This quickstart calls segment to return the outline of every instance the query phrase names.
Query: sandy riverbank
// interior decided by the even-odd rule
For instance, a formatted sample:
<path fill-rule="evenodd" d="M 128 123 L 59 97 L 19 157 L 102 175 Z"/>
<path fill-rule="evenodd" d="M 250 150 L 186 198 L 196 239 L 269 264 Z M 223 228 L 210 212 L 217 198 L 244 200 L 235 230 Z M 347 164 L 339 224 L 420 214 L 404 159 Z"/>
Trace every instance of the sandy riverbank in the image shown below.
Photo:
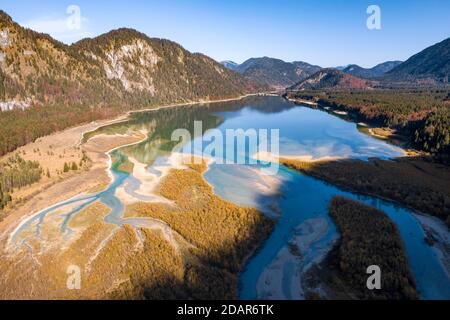
<path fill-rule="evenodd" d="M 28 200 L 16 205 L 6 211 L 6 216 L 0 225 L 0 238 L 7 236 L 17 225 L 44 209 L 60 202 L 74 197 L 83 194 L 101 191 L 110 183 L 111 179 L 108 173 L 109 161 L 108 151 L 116 147 L 131 143 L 135 143 L 142 140 L 145 136 L 141 133 L 137 133 L 129 136 L 97 136 L 91 139 L 79 149 L 80 153 L 84 151 L 91 161 L 89 167 L 82 170 L 75 171 L 59 176 L 53 176 L 49 179 L 45 179 L 23 190 L 18 194 L 25 194 L 34 190 Z M 50 143 L 53 145 L 52 150 L 67 149 L 76 145 L 82 132 L 96 127 L 96 125 L 92 124 L 67 130 L 58 134 L 39 139 L 34 145 L 24 147 L 32 149 L 38 145 L 42 148 Z M 64 158 L 56 161 L 64 161 Z M 43 163 L 53 163 L 51 161 Z M 58 141 L 58 145 L 54 142 Z"/>
<path fill-rule="evenodd" d="M 14 252 L 4 253 L 0 265 L 0 272 L 3 285 L 0 291 L 0 298 L 29 299 L 105 299 L 117 297 L 139 299 L 144 297 L 144 288 L 149 290 L 146 298 L 174 298 L 173 293 L 188 298 L 200 298 L 231 299 L 235 296 L 237 288 L 237 271 L 245 258 L 269 233 L 272 223 L 255 210 L 238 207 L 215 196 L 208 184 L 203 180 L 202 175 L 206 169 L 206 165 L 187 165 L 180 170 L 171 165 L 170 173 L 158 184 L 157 194 L 174 204 L 140 202 L 125 207 L 124 226 L 104 222 L 110 210 L 103 202 L 97 201 L 76 214 L 68 223 L 69 231 L 64 233 L 60 227 L 65 213 L 76 206 L 70 204 L 49 214 L 40 223 L 40 233 L 36 235 L 35 224 L 30 225 L 20 237 L 21 245 Z M 80 266 L 83 286 L 81 290 L 66 290 L 67 266 Z M 106 148 L 108 142 L 103 135 L 91 140 Z M 136 176 L 145 181 L 148 177 L 140 164 Z M 196 289 L 191 297 L 185 288 Z M 166 282 L 168 276 L 176 282 Z M 164 288 L 162 292 L 151 289 Z"/>

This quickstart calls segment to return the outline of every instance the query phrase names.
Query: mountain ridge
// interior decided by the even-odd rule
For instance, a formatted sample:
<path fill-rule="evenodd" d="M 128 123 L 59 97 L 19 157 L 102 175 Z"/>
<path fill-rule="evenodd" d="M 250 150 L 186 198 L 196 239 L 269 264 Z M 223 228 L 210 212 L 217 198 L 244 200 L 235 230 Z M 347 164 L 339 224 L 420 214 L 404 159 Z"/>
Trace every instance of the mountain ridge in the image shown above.
<path fill-rule="evenodd" d="M 11 19 L 3 10 L 0 14 L 0 25 L 2 30 L 7 30 L 8 44 L 1 47 L 4 58 L 0 64 L 1 78 L 0 98 L 3 102 L 20 101 L 29 101 L 29 105 L 44 105 L 50 103 L 91 103 L 95 104 L 114 103 L 131 103 L 139 105 L 226 98 L 265 89 L 261 86 L 227 69 L 217 62 L 203 54 L 189 52 L 180 45 L 170 40 L 149 37 L 141 32 L 128 28 L 117 29 L 93 38 L 83 39 L 71 45 L 66 45 L 45 34 L 40 33 L 22 27 Z"/>
<path fill-rule="evenodd" d="M 371 79 L 383 76 L 385 74 L 390 71 L 394 68 L 402 63 L 402 61 L 386 61 L 375 66 L 371 68 L 363 68 L 356 64 L 352 64 L 340 71 L 342 71 L 348 74 L 362 78 Z"/>
<path fill-rule="evenodd" d="M 265 56 L 266 57 L 251 58 L 239 65 L 234 66 L 234 70 L 249 79 L 253 81 L 261 83 L 263 85 L 269 86 L 274 89 L 284 89 L 306 78 L 322 68 L 302 61 L 286 62 L 282 60 Z"/>
<path fill-rule="evenodd" d="M 450 37 L 444 40 L 424 49 L 390 71 L 386 75 L 386 80 L 397 81 L 406 81 L 410 80 L 414 81 L 430 79 L 439 82 L 450 83 Z"/>
<path fill-rule="evenodd" d="M 11 17 L 0 10 L 0 30 L 6 30 L 7 39 L 1 43 L 0 80 L 0 156 L 12 151 L 21 146 L 34 141 L 38 138 L 69 127 L 101 119 L 111 118 L 128 111 L 164 105 L 235 98 L 247 94 L 267 91 L 267 87 L 263 86 L 227 69 L 217 62 L 203 54 L 189 52 L 180 45 L 170 40 L 151 38 L 133 29 L 127 28 L 116 29 L 94 38 L 83 39 L 73 45 L 66 45 L 49 36 L 23 27 L 13 21 Z"/>
<path fill-rule="evenodd" d="M 444 40 L 424 49 L 411 57 L 403 63 L 396 67 L 386 75 L 390 78 L 403 78 L 407 79 L 411 77 L 420 78 L 432 78 L 438 81 L 450 82 L 450 37 Z"/>

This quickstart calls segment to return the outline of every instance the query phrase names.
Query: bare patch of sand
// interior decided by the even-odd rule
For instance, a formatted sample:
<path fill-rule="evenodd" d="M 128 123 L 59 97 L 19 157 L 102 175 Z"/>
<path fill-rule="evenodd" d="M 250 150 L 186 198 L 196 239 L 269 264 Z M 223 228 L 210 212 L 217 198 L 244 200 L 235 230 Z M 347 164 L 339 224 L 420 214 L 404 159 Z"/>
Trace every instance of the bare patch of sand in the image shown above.
<path fill-rule="evenodd" d="M 43 162 L 45 158 L 58 158 L 54 161 L 48 160 L 56 167 L 60 161 L 64 162 L 67 157 L 72 158 L 72 154 L 66 152 L 66 158 L 59 158 L 64 154 L 64 150 L 79 150 L 80 154 L 84 151 L 90 160 L 88 168 L 49 178 L 45 178 L 41 181 L 29 187 L 23 189 L 17 194 L 13 194 L 16 198 L 21 195 L 29 195 L 26 200 L 9 207 L 6 211 L 7 215 L 0 226 L 0 238 L 6 243 L 10 233 L 17 228 L 18 222 L 26 220 L 40 211 L 53 205 L 81 194 L 102 191 L 112 179 L 109 175 L 110 157 L 106 154 L 109 150 L 127 143 L 136 143 L 146 137 L 143 133 L 138 133 L 128 136 L 112 136 L 100 135 L 94 137 L 81 147 L 76 147 L 83 132 L 97 128 L 98 124 L 94 123 L 85 126 L 74 128 L 40 139 L 36 143 L 23 147 L 27 150 L 25 156 L 30 153 L 28 148 L 36 150 L 38 144 L 41 152 L 32 153 L 34 158 L 25 158 Z M 44 156 L 44 150 L 53 150 L 54 156 Z"/>
<path fill-rule="evenodd" d="M 254 158 L 260 161 L 270 163 L 278 163 L 282 162 L 282 159 L 294 160 L 299 161 L 305 162 L 309 162 L 314 163 L 312 162 L 330 161 L 334 161 L 344 159 L 340 157 L 325 156 L 323 157 L 316 158 L 311 155 L 294 156 L 292 155 L 276 155 L 272 153 L 268 152 L 259 152 L 252 156 Z"/>
<path fill-rule="evenodd" d="M 305 299 L 305 295 L 308 288 L 305 288 L 303 281 L 302 276 L 310 267 L 322 261 L 328 252 L 328 248 L 323 247 L 319 249 L 315 256 L 311 254 L 312 246 L 317 246 L 317 243 L 328 233 L 328 222 L 324 219 L 311 219 L 306 221 L 297 228 L 295 236 L 291 239 L 290 243 L 279 251 L 276 257 L 266 268 L 259 278 L 257 285 L 257 295 L 259 299 L 280 300 L 301 300 Z"/>
<path fill-rule="evenodd" d="M 158 186 L 165 177 L 169 174 L 172 169 L 186 169 L 186 166 L 182 163 L 186 163 L 185 157 L 179 153 L 172 153 L 167 159 L 167 163 L 164 165 L 158 165 L 152 166 L 153 172 L 148 171 L 148 165 L 141 163 L 133 157 L 128 157 L 128 159 L 133 165 L 133 170 L 131 174 L 140 184 L 138 188 L 132 194 L 126 190 L 126 185 L 117 188 L 116 195 L 126 205 L 133 204 L 139 202 L 157 202 L 169 204 L 173 204 L 171 201 L 161 196 L 155 192 Z"/>

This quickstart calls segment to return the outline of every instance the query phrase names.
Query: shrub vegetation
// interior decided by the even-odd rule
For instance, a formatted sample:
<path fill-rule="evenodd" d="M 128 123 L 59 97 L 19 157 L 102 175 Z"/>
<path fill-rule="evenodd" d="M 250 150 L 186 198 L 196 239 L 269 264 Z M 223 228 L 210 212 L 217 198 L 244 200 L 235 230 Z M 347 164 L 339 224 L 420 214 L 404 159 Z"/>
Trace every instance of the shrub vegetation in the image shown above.
<path fill-rule="evenodd" d="M 410 272 L 406 253 L 397 228 L 383 212 L 355 201 L 340 197 L 334 197 L 329 206 L 330 214 L 335 222 L 341 236 L 340 240 L 334 250 L 330 255 L 333 268 L 337 271 L 337 276 L 348 290 L 359 299 L 418 299 L 413 278 Z M 368 267 L 376 264 L 381 270 L 381 290 L 368 290 L 367 285 L 367 280 L 369 276 L 366 271 Z"/>

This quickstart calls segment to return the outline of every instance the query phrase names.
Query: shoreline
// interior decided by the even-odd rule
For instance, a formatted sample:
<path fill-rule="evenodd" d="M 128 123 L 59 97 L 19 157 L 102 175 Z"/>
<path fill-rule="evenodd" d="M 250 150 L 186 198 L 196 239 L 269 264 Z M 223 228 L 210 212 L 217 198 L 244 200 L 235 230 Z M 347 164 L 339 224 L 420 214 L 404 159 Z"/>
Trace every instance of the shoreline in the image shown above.
<path fill-rule="evenodd" d="M 309 281 L 319 292 L 314 293 L 321 295 L 320 291 L 325 295 L 326 299 L 360 300 L 370 299 L 415 299 L 419 298 L 414 278 L 408 258 L 408 254 L 401 235 L 394 223 L 384 211 L 373 206 L 365 204 L 357 200 L 353 200 L 345 196 L 334 196 L 329 204 L 329 214 L 336 227 L 339 237 L 326 256 L 324 260 L 310 270 Z M 376 292 L 366 291 L 365 277 L 360 274 L 352 272 L 352 265 L 364 265 L 367 261 L 364 255 L 373 253 L 372 259 L 373 263 L 382 267 L 383 274 L 389 274 L 386 285 Z M 385 242 L 387 238 L 391 247 L 385 252 Z M 351 250 L 357 251 L 356 255 L 350 254 Z M 369 239 L 368 243 L 360 240 L 361 239 Z"/>
<path fill-rule="evenodd" d="M 448 235 L 448 227 L 445 221 L 441 219 L 437 216 L 420 210 L 410 205 L 394 199 L 372 192 L 356 189 L 344 183 L 318 175 L 313 170 L 311 171 L 306 168 L 301 168 L 295 165 L 298 160 L 287 158 L 280 158 L 280 163 L 290 169 L 323 182 L 328 183 L 344 191 L 349 192 L 382 200 L 402 207 L 408 210 L 423 230 L 424 234 L 424 241 L 426 241 L 429 247 L 439 256 L 439 260 L 445 271 L 450 275 L 450 238 Z M 304 162 L 309 164 L 314 165 L 314 162 Z M 353 159 L 346 159 L 347 161 L 351 161 Z"/>
<path fill-rule="evenodd" d="M 28 143 L 15 149 L 15 150 L 1 156 L 0 161 L 5 159 L 17 152 L 17 150 L 30 145 L 44 138 L 48 138 L 71 130 L 80 129 L 87 126 L 96 125 L 94 128 L 90 128 L 82 131 L 81 136 L 77 144 L 73 145 L 73 147 L 78 147 L 82 145 L 85 134 L 95 131 L 103 127 L 127 121 L 129 116 L 134 113 L 140 113 L 163 110 L 163 109 L 174 108 L 184 106 L 188 106 L 210 104 L 225 102 L 239 101 L 249 97 L 260 96 L 268 93 L 261 92 L 256 93 L 252 93 L 239 96 L 233 98 L 229 98 L 213 100 L 200 100 L 188 102 L 176 103 L 162 105 L 158 105 L 153 108 L 149 108 L 126 111 L 117 116 L 100 120 L 96 120 L 86 123 L 82 123 L 72 126 L 66 128 L 38 138 L 33 142 Z"/>
<path fill-rule="evenodd" d="M 144 142 L 148 137 L 148 133 L 143 132 L 139 131 L 134 131 L 134 134 L 123 135 L 124 139 L 126 135 L 129 138 L 137 137 L 137 133 L 143 134 L 145 136 L 138 141 L 122 144 L 114 147 L 106 151 L 100 149 L 99 153 L 104 153 L 108 157 L 106 171 L 109 177 L 112 178 L 111 174 L 112 162 L 111 153 L 115 150 L 123 148 L 127 146 L 135 145 Z M 341 158 L 325 157 L 315 159 L 311 156 L 299 156 L 297 157 L 293 157 L 292 160 L 302 161 L 311 163 L 323 161 L 327 160 L 330 161 L 337 161 Z M 254 249 L 243 259 L 242 266 L 240 266 L 240 270 L 237 277 L 244 271 L 249 260 L 257 253 L 260 248 L 264 246 L 265 238 L 259 245 L 255 245 Z M 179 105 L 171 105 L 169 106 L 162 106 L 156 109 L 151 109 L 147 111 L 142 110 L 137 112 L 146 112 L 154 110 L 156 111 L 164 108 L 177 107 Z M 102 139 L 101 134 L 99 135 L 95 135 L 87 140 L 89 141 L 84 142 L 87 143 L 92 140 L 96 138 L 100 140 Z M 113 124 L 118 122 L 111 122 L 99 126 L 91 131 L 95 131 L 99 128 Z M 289 156 L 279 156 L 279 161 L 281 164 L 283 159 L 289 159 Z M 108 138 L 112 140 L 116 136 L 113 134 L 111 135 L 104 135 Z M 208 181 L 204 177 L 205 170 L 202 174 L 203 180 L 209 185 Z M 264 155 L 257 155 L 256 158 L 264 157 Z M 118 121 L 126 122 L 128 119 L 123 119 Z M 86 132 L 82 132 L 82 140 Z M 214 189 L 212 188 L 213 193 L 218 197 L 221 197 L 214 193 Z M 206 163 L 207 167 L 209 168 L 209 163 Z M 104 161 L 103 157 L 102 159 L 98 161 Z M 379 196 L 373 195 L 378 198 L 380 198 Z M 391 202 L 393 202 L 392 200 L 386 199 Z M 242 97 L 239 99 L 243 99 L 246 97 Z M 276 222 L 276 218 L 272 220 Z M 416 210 L 410 210 L 414 212 Z M 240 100 L 236 98 L 235 100 Z M 265 156 L 270 156 L 269 154 Z M 93 169 L 91 167 L 89 170 Z M 236 205 L 240 207 L 242 206 Z"/>
<path fill-rule="evenodd" d="M 101 128 L 115 124 L 129 121 L 129 117 L 134 113 L 141 113 L 185 106 L 191 106 L 235 101 L 239 101 L 249 97 L 259 96 L 267 93 L 259 92 L 239 96 L 232 98 L 219 99 L 210 101 L 202 100 L 188 102 L 168 104 L 139 110 L 130 110 L 114 118 L 82 124 L 67 128 L 61 131 L 55 132 L 49 135 L 38 138 L 35 142 L 29 143 L 1 157 L 0 161 L 5 159 L 31 145 L 43 140 L 51 139 L 63 134 L 67 134 L 71 131 L 82 130 L 75 144 L 66 146 L 69 148 L 81 148 L 89 141 L 83 141 L 86 134 L 93 132 Z M 106 187 L 114 180 L 111 171 L 112 161 L 111 156 L 111 152 L 127 146 L 138 144 L 148 139 L 148 135 L 144 133 L 144 138 L 136 142 L 126 143 L 112 148 L 106 151 L 97 151 L 98 153 L 103 154 L 107 157 L 105 172 L 110 180 Z M 48 208 L 65 200 L 61 200 L 34 211 L 30 215 L 20 216 L 21 223 L 32 218 Z M 80 171 L 69 175 L 61 177 L 50 186 L 55 187 L 66 182 L 71 178 L 79 176 L 86 171 Z M 23 202 L 19 206 L 15 205 L 14 210 L 20 209 L 24 207 L 31 201 L 46 189 L 40 191 L 31 198 Z M 19 191 L 26 191 L 31 188 L 35 188 L 45 184 L 41 181 L 20 189 Z M 8 207 L 3 211 L 8 212 L 7 216 L 12 215 Z M 80 193 L 74 195 L 70 195 L 69 199 L 77 197 Z M 86 172 L 91 172 L 93 168 L 91 165 Z M 91 137 L 90 140 L 95 137 Z"/>
<path fill-rule="evenodd" d="M 87 191 L 80 193 L 76 194 L 66 199 L 64 199 L 55 203 L 51 203 L 51 204 L 45 207 L 31 213 L 32 214 L 22 216 L 20 220 L 18 225 L 9 233 L 7 242 L 6 249 L 10 248 L 12 237 L 26 222 L 38 216 L 51 207 L 55 207 L 62 203 L 66 202 L 81 196 L 82 194 L 87 192 Z M 107 158 L 106 163 L 100 163 L 101 165 L 106 164 L 105 172 L 110 180 L 108 184 L 100 191 L 96 193 L 104 192 L 114 180 L 111 172 L 112 164 L 111 152 L 124 147 L 133 145 L 138 144 L 146 140 L 148 137 L 145 133 L 143 138 L 138 141 L 114 147 L 104 152 L 98 151 L 98 153 L 103 153 Z M 67 181 L 67 179 L 64 179 L 55 184 L 51 187 L 58 185 L 60 183 Z M 89 172 L 90 170 L 93 168 L 89 168 Z M 26 201 L 25 203 L 22 205 L 26 205 Z M 101 159 L 98 161 L 102 162 Z"/>
<path fill-rule="evenodd" d="M 307 172 L 307 170 L 302 170 L 294 168 L 287 164 L 290 161 L 300 161 L 294 157 L 285 157 L 279 156 L 280 164 L 286 166 L 288 169 L 296 171 L 318 180 L 323 181 L 341 189 L 344 191 L 361 194 L 361 195 L 366 196 L 377 198 L 381 200 L 393 203 L 403 207 L 415 214 L 428 217 L 438 218 L 430 214 L 426 213 L 395 200 L 379 195 L 375 193 L 359 191 L 355 190 L 350 187 L 337 183 L 329 181 L 324 178 L 321 178 L 317 176 Z M 336 161 L 364 161 L 362 160 L 347 158 L 336 158 Z M 318 160 L 316 161 L 302 161 L 311 164 L 323 162 L 327 162 L 327 160 L 322 161 Z M 410 157 L 407 154 L 405 157 L 406 158 Z M 396 159 L 402 159 L 401 157 L 399 158 L 393 158 Z M 440 221 L 444 223 L 441 219 Z"/>
<path fill-rule="evenodd" d="M 326 219 L 318 217 L 316 218 L 310 218 L 304 221 L 299 225 L 295 227 L 295 231 L 291 239 L 277 251 L 275 258 L 268 264 L 264 268 L 256 284 L 257 299 L 261 298 L 265 299 L 298 300 L 305 300 L 310 287 L 305 284 L 305 276 L 312 267 L 324 260 L 330 248 L 326 247 L 321 247 L 315 256 L 309 256 L 305 253 L 321 243 L 328 233 L 329 225 Z M 333 242 L 337 241 L 334 238 Z"/>
<path fill-rule="evenodd" d="M 165 251 L 159 246 L 154 247 L 158 254 L 167 254 L 167 259 L 163 259 L 163 263 L 173 263 L 172 258 L 177 257 L 176 266 L 182 269 L 188 261 L 194 261 L 192 270 L 199 273 L 208 270 L 208 274 L 220 285 L 224 280 L 216 265 L 207 263 L 197 262 L 197 257 L 201 257 L 204 250 L 213 252 L 223 250 L 221 237 L 225 235 L 224 244 L 228 238 L 233 241 L 237 237 L 243 241 L 244 247 L 236 247 L 236 253 L 245 248 L 250 256 L 264 239 L 263 235 L 270 233 L 272 222 L 261 214 L 252 209 L 241 208 L 214 195 L 213 190 L 203 181 L 202 172 L 207 168 L 193 167 L 188 170 L 172 171 L 168 179 L 164 179 L 164 183 L 162 196 L 170 196 L 170 190 L 174 190 L 173 199 L 177 205 L 169 209 L 164 209 L 165 205 L 150 203 L 141 203 L 129 208 L 124 214 L 124 222 L 140 219 L 144 221 L 151 220 L 163 225 L 163 231 L 168 230 L 172 233 L 168 236 L 163 233 L 161 237 L 166 246 L 171 245 L 175 246 L 176 252 Z M 88 286 L 83 286 L 87 297 L 91 298 L 90 294 L 97 294 L 97 290 L 104 294 L 103 286 L 111 283 L 110 278 L 104 275 L 102 261 L 109 265 L 119 265 L 129 258 L 130 248 L 134 251 L 130 254 L 135 255 L 145 263 L 153 264 L 152 259 L 148 260 L 146 257 L 155 256 L 147 253 L 145 244 L 152 243 L 152 239 L 147 237 L 141 238 L 141 231 L 134 231 L 125 225 L 120 230 L 116 228 L 111 229 L 108 222 L 104 221 L 104 216 L 98 216 L 98 223 L 106 227 L 91 229 L 95 225 L 93 220 L 85 220 L 88 217 L 99 213 L 95 211 L 80 212 L 79 225 L 80 230 L 78 230 L 80 237 L 72 239 L 70 243 L 60 246 L 57 237 L 55 241 L 54 251 L 45 251 L 46 256 L 39 255 L 38 265 L 35 270 L 46 272 L 56 272 L 48 267 L 52 265 L 52 260 L 59 252 L 59 247 L 73 251 L 66 251 L 70 262 L 84 267 L 90 278 L 101 279 L 100 282 L 89 282 Z M 209 210 L 209 219 L 198 221 L 197 217 L 203 217 L 204 210 L 210 206 L 202 200 L 203 206 L 194 209 L 185 203 L 192 197 L 185 191 L 192 190 L 191 185 L 195 185 L 201 196 L 216 203 L 215 207 L 220 208 L 217 212 Z M 238 269 L 227 266 L 226 262 L 219 269 L 230 272 L 228 278 L 233 283 L 238 283 L 239 271 L 243 266 L 246 257 L 245 252 L 236 263 Z M 42 291 L 35 293 L 28 290 L 18 293 L 17 297 L 34 297 L 46 299 L 56 298 L 43 287 L 39 287 Z M 43 239 L 55 239 L 49 226 L 53 226 L 53 219 L 46 219 L 47 226 L 43 228 L 44 235 Z M 219 222 L 225 219 L 237 227 L 225 228 L 226 232 L 217 239 L 214 235 L 223 229 Z M 237 296 L 230 291 L 222 291 L 218 288 L 217 293 L 223 295 L 223 299 L 235 300 Z M 153 232 L 159 226 L 151 227 L 146 227 L 138 221 L 136 227 L 150 229 L 146 231 L 142 231 L 144 236 Z M 196 228 L 184 228 L 186 223 L 194 226 L 201 222 L 200 233 L 195 232 Z M 249 222 L 244 224 L 249 233 L 245 232 L 240 233 L 242 217 Z M 6 297 L 16 297 L 16 291 L 0 291 Z M 142 285 L 133 279 L 126 279 L 134 289 Z M 62 297 L 73 298 L 70 291 L 61 291 Z M 178 192 L 171 187 L 174 183 L 180 187 L 184 188 L 184 192 Z M 20 267 L 27 267 L 31 260 L 20 260 Z M 201 251 L 197 253 L 184 251 L 192 247 L 196 247 Z M 211 236 L 207 228 L 208 224 L 217 229 Z M 117 241 L 116 236 L 127 232 L 131 234 L 125 238 L 120 237 Z M 57 268 L 58 275 L 66 275 L 65 270 Z M 110 270 L 120 274 L 121 270 L 111 266 Z M 0 268 L 5 268 L 9 272 L 9 264 L 0 265 Z M 214 289 L 219 286 L 207 282 L 208 286 Z M 75 254 L 80 250 L 85 252 L 81 257 Z M 91 249 L 90 245 L 96 246 L 87 252 L 79 247 Z M 6 283 L 13 288 L 16 283 L 11 281 Z M 126 250 L 123 255 L 114 254 L 116 251 L 120 252 Z M 119 259 L 116 263 L 111 263 L 111 259 Z M 30 279 L 30 283 L 34 284 L 37 279 Z M 210 241 L 204 245 L 202 238 Z M 130 242 L 131 247 L 121 245 Z M 114 279 L 122 279 L 113 273 Z M 114 291 L 120 292 L 120 288 L 114 287 Z M 13 260 L 18 257 L 12 255 L 9 259 Z M 133 262 L 128 265 L 133 271 Z M 91 269 L 93 261 L 97 264 Z M 145 210 L 147 206 L 153 210 Z M 173 241 L 177 241 L 177 245 L 173 245 Z M 107 253 L 114 251 L 112 256 Z M 216 218 L 217 214 L 224 215 Z M 186 217 L 179 218 L 186 213 Z M 39 246 L 35 250 L 42 250 Z M 100 297 L 107 298 L 107 294 Z M 65 281 L 60 283 L 65 286 Z M 77 241 L 83 238 L 83 242 Z M 258 227 L 259 231 L 253 228 Z M 256 217 L 258 222 L 254 222 Z M 238 290 L 238 286 L 233 290 Z M 184 240 L 188 238 L 189 242 Z"/>
<path fill-rule="evenodd" d="M 309 163 L 314 163 L 328 161 L 335 161 L 344 160 L 348 158 L 346 158 L 335 156 L 326 156 L 315 158 L 311 155 L 300 155 L 302 156 L 286 155 L 281 154 L 275 155 L 270 152 L 257 152 L 252 157 L 260 161 L 269 163 L 274 162 L 283 165 L 282 161 L 285 160 L 299 161 Z"/>
<path fill-rule="evenodd" d="M 67 143 L 60 149 L 81 149 L 85 145 L 87 141 L 83 141 L 86 134 L 93 132 L 101 128 L 119 123 L 128 121 L 131 114 L 136 113 L 156 111 L 163 109 L 206 104 L 236 101 L 242 100 L 249 97 L 262 95 L 262 92 L 258 92 L 230 98 L 207 101 L 203 100 L 156 106 L 157 107 L 138 110 L 130 110 L 113 118 L 95 121 L 88 123 L 81 124 L 61 130 L 45 136 L 40 137 L 35 141 L 22 146 L 11 152 L 0 157 L 0 161 L 7 159 L 15 154 L 21 154 L 27 150 L 27 156 L 31 155 L 30 148 L 37 146 L 39 150 L 40 144 L 54 145 L 54 141 L 58 141 L 63 137 Z M 85 170 L 79 170 L 60 176 L 52 172 L 52 180 L 50 186 L 48 179 L 42 175 L 41 180 L 35 183 L 16 190 L 12 195 L 14 198 L 23 199 L 19 204 L 13 203 L 14 207 L 5 207 L 2 211 L 7 213 L 5 218 L 13 213 L 11 210 L 17 211 L 24 207 L 48 188 L 57 186 L 68 181 L 70 179 L 90 172 L 98 166 L 95 163 Z M 47 161 L 48 157 L 37 160 L 40 164 L 44 171 L 48 166 Z M 114 148 L 105 153 L 108 157 L 108 153 L 125 146 L 126 144 Z M 32 197 L 23 198 L 23 194 L 30 194 Z M 53 171 L 59 167 L 56 167 L 51 170 Z M 70 158 L 65 159 L 71 161 Z M 77 140 L 73 142 L 70 140 Z"/>
<path fill-rule="evenodd" d="M 317 102 L 301 99 L 297 99 L 289 98 L 287 94 L 286 96 L 283 96 L 287 101 L 292 102 L 297 105 L 303 105 L 307 107 L 323 111 L 335 116 L 343 118 L 347 121 L 351 122 L 364 129 L 359 131 L 369 136 L 374 138 L 388 143 L 394 146 L 401 147 L 408 156 L 412 156 L 429 155 L 426 152 L 408 147 L 408 137 L 398 133 L 393 134 L 399 136 L 396 138 L 390 135 L 383 135 L 377 134 L 374 130 L 378 129 L 390 131 L 390 130 L 394 130 L 388 127 L 383 127 L 375 126 L 371 124 L 366 120 L 362 122 L 357 120 L 352 117 L 350 112 L 341 110 L 331 106 L 322 105 Z"/>

